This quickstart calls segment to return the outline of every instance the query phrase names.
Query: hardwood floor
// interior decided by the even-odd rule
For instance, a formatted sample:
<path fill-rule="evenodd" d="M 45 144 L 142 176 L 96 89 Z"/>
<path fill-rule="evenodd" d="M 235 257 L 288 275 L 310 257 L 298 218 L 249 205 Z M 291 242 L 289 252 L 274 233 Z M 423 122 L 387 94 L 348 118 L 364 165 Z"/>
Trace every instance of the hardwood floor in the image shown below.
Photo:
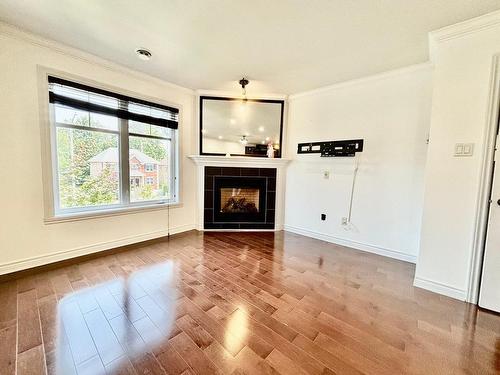
<path fill-rule="evenodd" d="M 414 265 L 349 249 L 289 233 L 205 233 L 189 232 L 174 237 L 170 240 L 68 266 L 0 284 L 0 374 L 149 374 L 435 374 L 500 374 L 500 316 L 479 310 L 474 306 L 412 287 Z"/>

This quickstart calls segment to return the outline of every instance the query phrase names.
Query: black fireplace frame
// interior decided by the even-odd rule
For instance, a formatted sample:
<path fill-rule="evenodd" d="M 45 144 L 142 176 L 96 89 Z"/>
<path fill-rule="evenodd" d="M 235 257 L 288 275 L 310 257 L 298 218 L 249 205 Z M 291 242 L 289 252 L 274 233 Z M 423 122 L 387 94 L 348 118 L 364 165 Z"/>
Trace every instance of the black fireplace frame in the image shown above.
<path fill-rule="evenodd" d="M 214 179 L 214 223 L 266 223 L 266 206 L 267 184 L 267 178 L 263 177 L 239 177 L 217 176 Z M 255 213 L 246 212 L 244 213 L 225 213 L 220 210 L 221 204 L 221 194 L 220 190 L 223 188 L 254 188 L 259 190 L 259 211 Z"/>
<path fill-rule="evenodd" d="M 204 194 L 203 198 L 204 204 L 203 224 L 204 230 L 275 230 L 275 219 L 277 172 L 276 168 L 231 167 L 224 167 L 206 166 L 204 169 Z M 214 212 L 217 206 L 214 205 L 215 195 L 214 182 L 217 177 L 224 177 L 237 178 L 258 177 L 266 180 L 266 192 L 264 192 L 266 200 L 265 205 L 265 220 L 261 222 L 214 222 Z M 261 207 L 259 202 L 259 210 L 264 211 Z M 218 207 L 220 208 L 220 202 Z"/>

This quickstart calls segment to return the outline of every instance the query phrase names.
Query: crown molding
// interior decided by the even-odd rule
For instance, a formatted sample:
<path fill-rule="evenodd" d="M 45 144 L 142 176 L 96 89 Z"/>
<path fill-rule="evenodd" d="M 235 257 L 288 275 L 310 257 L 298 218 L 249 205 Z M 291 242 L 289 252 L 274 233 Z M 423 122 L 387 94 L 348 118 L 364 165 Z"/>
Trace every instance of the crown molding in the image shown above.
<path fill-rule="evenodd" d="M 94 65 L 107 69 L 114 72 L 123 73 L 139 79 L 147 81 L 173 89 L 178 90 L 190 95 L 194 95 L 195 91 L 191 89 L 172 83 L 151 75 L 127 67 L 78 49 L 24 30 L 16 26 L 0 21 L 0 36 L 4 36 L 23 41 L 33 45 L 45 48 L 57 53 Z"/>
<path fill-rule="evenodd" d="M 500 11 L 495 11 L 474 18 L 438 29 L 429 33 L 429 39 L 431 42 L 438 43 L 469 35 L 486 29 L 500 25 Z"/>
<path fill-rule="evenodd" d="M 197 96 L 211 96 L 218 97 L 237 98 L 241 98 L 241 91 L 227 91 L 215 90 L 199 89 L 195 91 Z M 287 100 L 288 95 L 284 94 L 274 93 L 264 93 L 260 94 L 247 94 L 247 99 L 264 99 Z"/>
<path fill-rule="evenodd" d="M 290 95 L 289 98 L 289 102 L 299 98 L 316 95 L 325 94 L 329 92 L 353 86 L 360 85 L 376 81 L 392 78 L 398 76 L 412 73 L 425 70 L 430 70 L 433 68 L 433 64 L 429 62 L 419 64 L 411 65 L 403 68 L 392 70 L 377 74 L 355 79 L 333 84 L 315 89 Z"/>

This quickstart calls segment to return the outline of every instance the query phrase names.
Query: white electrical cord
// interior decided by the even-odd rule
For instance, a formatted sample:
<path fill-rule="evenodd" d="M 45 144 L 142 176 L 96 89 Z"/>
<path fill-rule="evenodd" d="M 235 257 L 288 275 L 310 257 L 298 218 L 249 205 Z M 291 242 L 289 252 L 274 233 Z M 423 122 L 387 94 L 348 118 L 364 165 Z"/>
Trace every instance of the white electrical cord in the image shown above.
<path fill-rule="evenodd" d="M 170 239 L 170 204 L 168 204 L 167 207 L 167 236 L 168 242 Z"/>
<path fill-rule="evenodd" d="M 350 230 L 351 228 L 352 206 L 353 206 L 354 192 L 356 179 L 359 167 L 359 159 L 357 155 L 356 154 L 355 158 L 353 175 L 351 189 L 349 202 L 349 206 L 347 219 L 347 223 L 343 226 L 345 231 L 346 230 Z"/>

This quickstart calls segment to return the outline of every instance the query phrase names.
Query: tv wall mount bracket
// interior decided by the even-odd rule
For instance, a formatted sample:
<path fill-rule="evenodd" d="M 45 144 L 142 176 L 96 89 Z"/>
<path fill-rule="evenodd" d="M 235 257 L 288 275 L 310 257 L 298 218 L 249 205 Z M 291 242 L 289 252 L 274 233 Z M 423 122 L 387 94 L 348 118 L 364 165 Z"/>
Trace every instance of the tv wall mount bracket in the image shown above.
<path fill-rule="evenodd" d="M 351 157 L 355 156 L 356 152 L 362 152 L 364 140 L 362 139 L 356 139 L 353 140 L 325 141 L 321 142 L 299 143 L 297 153 L 300 154 L 308 154 L 319 153 L 321 157 Z"/>

